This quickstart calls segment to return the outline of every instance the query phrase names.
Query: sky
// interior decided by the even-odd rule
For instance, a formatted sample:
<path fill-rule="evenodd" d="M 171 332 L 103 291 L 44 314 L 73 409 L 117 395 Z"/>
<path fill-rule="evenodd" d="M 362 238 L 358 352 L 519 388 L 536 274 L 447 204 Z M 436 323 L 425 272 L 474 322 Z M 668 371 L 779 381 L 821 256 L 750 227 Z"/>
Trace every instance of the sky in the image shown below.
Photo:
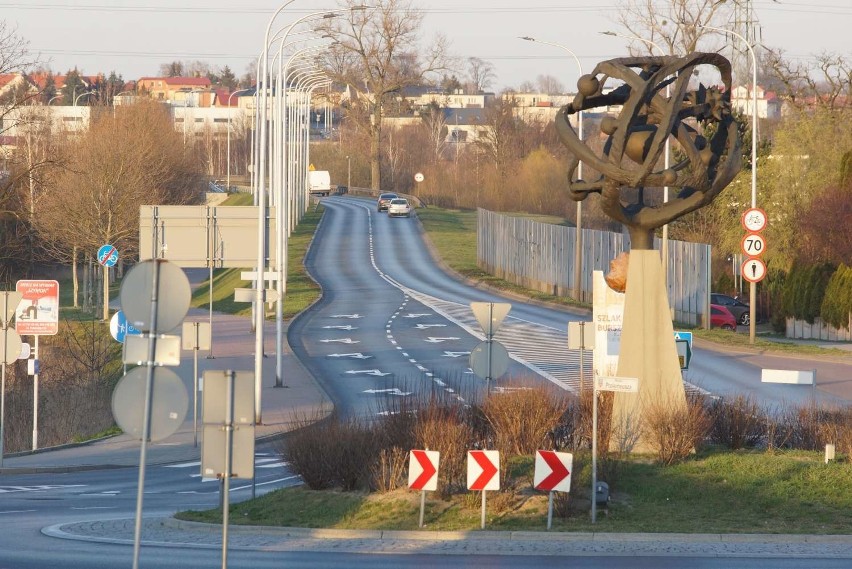
<path fill-rule="evenodd" d="M 244 75 L 250 61 L 262 50 L 264 31 L 273 13 L 284 1 L 277 0 L 0 0 L 0 18 L 29 43 L 30 52 L 57 74 L 76 67 L 86 75 L 115 71 L 126 80 L 157 75 L 161 64 L 176 60 L 208 62 L 214 69 L 227 65 L 239 76 Z M 478 57 L 493 63 L 496 78 L 491 87 L 495 92 L 547 74 L 556 77 L 570 90 L 580 73 L 576 61 L 560 48 L 520 40 L 517 36 L 532 36 L 540 40 L 563 45 L 577 54 L 582 68 L 587 71 L 601 60 L 627 55 L 627 40 L 600 35 L 605 30 L 622 31 L 616 23 L 617 0 L 413 0 L 413 4 L 425 12 L 422 33 L 424 43 L 440 32 L 448 38 L 453 54 L 459 58 Z M 763 45 L 783 49 L 790 59 L 807 60 L 821 52 L 833 52 L 852 60 L 852 44 L 847 31 L 852 28 L 852 2 L 846 0 L 754 0 L 753 6 L 761 27 Z M 308 13 L 333 8 L 335 1 L 295 0 L 275 19 L 274 30 Z"/>

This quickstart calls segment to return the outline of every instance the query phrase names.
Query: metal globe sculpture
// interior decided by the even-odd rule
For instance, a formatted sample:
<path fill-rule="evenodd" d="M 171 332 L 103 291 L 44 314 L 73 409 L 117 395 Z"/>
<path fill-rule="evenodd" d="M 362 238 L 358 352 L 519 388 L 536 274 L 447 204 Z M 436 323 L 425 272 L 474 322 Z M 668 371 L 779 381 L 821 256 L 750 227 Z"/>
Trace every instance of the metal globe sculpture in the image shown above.
<path fill-rule="evenodd" d="M 674 412 L 685 407 L 686 400 L 681 369 L 674 341 L 672 320 L 660 254 L 653 249 L 654 230 L 710 203 L 737 175 L 742 163 L 739 134 L 730 109 L 731 65 L 723 56 L 711 53 L 695 53 L 682 57 L 637 57 L 613 59 L 599 63 L 591 74 L 579 78 L 576 98 L 557 113 L 555 125 L 560 138 L 573 156 L 569 166 L 569 196 L 575 200 L 584 200 L 591 193 L 600 193 L 602 211 L 628 228 L 630 243 L 617 376 L 638 378 L 638 393 L 616 393 L 613 400 L 611 440 L 635 441 L 633 448 L 620 450 L 654 451 L 655 438 L 647 429 L 645 418 L 661 409 Z M 617 116 L 605 116 L 600 123 L 601 134 L 606 137 L 599 155 L 582 141 L 569 123 L 569 116 L 582 111 L 620 106 Z M 717 68 L 723 85 L 704 87 L 693 76 L 699 66 Z M 660 165 L 667 139 L 679 148 L 677 163 L 668 167 Z M 595 180 L 572 180 L 580 160 L 599 174 Z M 674 198 L 664 203 L 648 188 L 674 187 Z M 680 423 L 671 428 L 684 429 Z"/>
<path fill-rule="evenodd" d="M 569 166 L 569 195 L 573 200 L 582 201 L 591 193 L 600 193 L 603 212 L 627 227 L 631 238 L 631 249 L 652 249 L 654 230 L 710 203 L 733 179 L 741 167 L 740 137 L 730 107 L 731 65 L 723 56 L 713 53 L 694 53 L 684 57 L 637 57 L 613 59 L 599 63 L 591 74 L 582 76 L 578 82 L 578 93 L 573 102 L 560 110 L 555 122 L 558 135 L 573 156 Z M 592 109 L 611 107 L 616 105 L 623 107 L 616 117 L 608 116 L 602 119 L 600 129 L 607 137 L 602 154 L 598 155 L 581 140 L 569 122 L 569 115 Z M 718 69 L 723 87 L 700 85 L 690 91 L 690 85 L 695 81 L 693 72 L 700 66 L 712 66 Z M 664 186 L 680 189 L 674 198 L 663 204 L 651 205 L 644 188 Z M 684 158 L 667 169 L 659 165 L 666 141 L 670 138 L 679 145 Z M 595 181 L 572 180 L 580 160 L 601 174 Z"/>

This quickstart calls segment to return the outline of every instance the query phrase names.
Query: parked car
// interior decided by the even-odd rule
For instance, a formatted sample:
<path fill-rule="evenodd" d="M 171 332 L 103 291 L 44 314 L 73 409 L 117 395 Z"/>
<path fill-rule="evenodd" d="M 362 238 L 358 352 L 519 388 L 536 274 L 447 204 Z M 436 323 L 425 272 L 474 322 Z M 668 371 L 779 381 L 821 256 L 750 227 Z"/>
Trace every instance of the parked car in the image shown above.
<path fill-rule="evenodd" d="M 388 206 L 388 215 L 391 217 L 399 216 L 410 217 L 411 209 L 409 201 L 404 198 L 396 198 L 391 200 Z"/>
<path fill-rule="evenodd" d="M 736 331 L 737 321 L 733 314 L 724 306 L 712 304 L 710 305 L 711 313 L 711 328 L 715 327 L 725 329 L 725 330 Z"/>
<path fill-rule="evenodd" d="M 718 305 L 727 308 L 735 318 L 738 324 L 748 326 L 750 323 L 750 309 L 749 305 L 735 298 L 728 295 L 716 293 L 711 293 L 710 298 L 711 305 Z"/>
<path fill-rule="evenodd" d="M 383 193 L 378 197 L 377 204 L 377 210 L 380 212 L 387 211 L 390 201 L 399 197 L 396 193 Z"/>

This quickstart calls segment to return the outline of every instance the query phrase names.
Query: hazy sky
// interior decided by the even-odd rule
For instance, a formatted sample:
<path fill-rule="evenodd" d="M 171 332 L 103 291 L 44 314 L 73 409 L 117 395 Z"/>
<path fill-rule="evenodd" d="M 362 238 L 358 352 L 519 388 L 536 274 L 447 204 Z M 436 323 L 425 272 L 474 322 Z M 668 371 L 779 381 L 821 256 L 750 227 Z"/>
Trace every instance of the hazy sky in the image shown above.
<path fill-rule="evenodd" d="M 126 80 L 158 74 L 160 64 L 175 60 L 202 60 L 217 68 L 228 64 L 238 76 L 245 72 L 248 62 L 261 51 L 266 23 L 283 0 L 0 0 L 0 17 L 30 43 L 30 49 L 59 74 L 75 66 L 86 74 L 117 72 Z M 414 0 L 414 4 L 426 11 L 423 33 L 424 41 L 440 31 L 450 40 L 454 54 L 462 58 L 474 56 L 491 61 L 496 70 L 495 91 L 546 74 L 556 76 L 567 86 L 574 86 L 578 75 L 576 62 L 560 49 L 516 39 L 526 35 L 565 45 L 579 56 L 584 69 L 589 70 L 600 60 L 627 55 L 625 40 L 599 35 L 600 30 L 618 30 L 615 22 L 616 0 L 469 0 Z M 827 50 L 852 58 L 852 0 L 756 0 L 753 5 L 762 27 L 763 44 L 783 48 L 791 58 L 805 58 Z M 275 20 L 275 30 L 308 13 L 335 7 L 334 1 L 296 0 Z"/>

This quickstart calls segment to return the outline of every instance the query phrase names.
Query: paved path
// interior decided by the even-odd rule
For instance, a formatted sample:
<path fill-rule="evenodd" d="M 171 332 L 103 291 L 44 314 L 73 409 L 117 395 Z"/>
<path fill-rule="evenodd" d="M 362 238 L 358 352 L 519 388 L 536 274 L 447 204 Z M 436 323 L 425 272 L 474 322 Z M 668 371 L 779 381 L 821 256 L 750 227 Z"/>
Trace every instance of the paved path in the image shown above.
<path fill-rule="evenodd" d="M 483 555 L 626 556 L 755 557 L 764 558 L 852 558 L 852 536 L 698 534 L 572 533 L 555 532 L 447 531 L 435 532 L 313 529 L 230 525 L 229 530 L 229 550 L 293 551 L 457 555 L 479 554 Z M 185 547 L 221 549 L 222 526 L 179 521 L 172 518 L 145 519 L 142 530 L 142 542 L 146 545 L 178 545 Z M 45 528 L 43 534 L 60 538 L 123 544 L 133 544 L 134 519 L 120 519 L 62 524 Z"/>

